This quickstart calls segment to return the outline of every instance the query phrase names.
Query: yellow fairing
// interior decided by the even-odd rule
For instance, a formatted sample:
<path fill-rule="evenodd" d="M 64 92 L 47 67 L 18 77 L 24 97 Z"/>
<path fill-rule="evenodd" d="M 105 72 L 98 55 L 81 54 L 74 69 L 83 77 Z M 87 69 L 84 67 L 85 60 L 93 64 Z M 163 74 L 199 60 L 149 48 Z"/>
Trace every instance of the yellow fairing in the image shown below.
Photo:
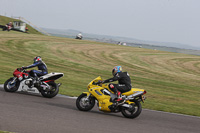
<path fill-rule="evenodd" d="M 99 86 L 100 87 L 96 87 L 96 85 L 94 88 L 90 88 L 89 90 L 89 94 L 90 93 L 98 100 L 99 104 L 99 109 L 103 111 L 109 111 L 110 113 L 110 109 L 107 107 L 109 106 L 113 104 L 113 103 L 110 102 L 110 96 L 108 95 L 104 95 L 101 90 L 105 89 L 104 88 Z"/>
<path fill-rule="evenodd" d="M 105 86 L 104 84 L 101 88 L 101 86 L 97 86 L 92 84 L 95 80 L 96 83 L 98 80 L 102 80 L 101 77 L 97 77 L 97 78 L 88 84 L 88 88 L 89 92 L 87 93 L 90 93 L 97 99 L 99 103 L 98 102 L 99 106 L 99 109 L 102 111 L 110 112 L 110 109 L 108 107 L 114 103 L 110 102 L 110 96 L 108 95 L 104 95 L 102 92 L 103 89 L 107 88 L 106 84 Z"/>
<path fill-rule="evenodd" d="M 110 112 L 110 109 L 108 107 L 114 103 L 112 103 L 108 100 L 110 99 L 105 99 L 101 101 L 99 101 L 99 108 L 101 111 Z"/>
<path fill-rule="evenodd" d="M 144 90 L 143 89 L 133 88 L 129 91 L 121 94 L 124 95 L 128 96 L 140 91 L 144 92 Z"/>

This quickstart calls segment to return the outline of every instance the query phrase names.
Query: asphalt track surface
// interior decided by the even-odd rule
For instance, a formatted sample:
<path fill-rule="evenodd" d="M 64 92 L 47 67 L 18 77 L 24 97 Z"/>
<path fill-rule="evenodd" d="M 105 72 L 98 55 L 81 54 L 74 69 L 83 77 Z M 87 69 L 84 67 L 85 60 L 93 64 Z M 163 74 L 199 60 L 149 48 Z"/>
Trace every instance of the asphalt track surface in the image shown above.
<path fill-rule="evenodd" d="M 76 98 L 69 98 L 61 96 L 57 96 L 51 99 L 43 98 L 40 94 L 14 93 L 9 93 L 4 91 L 0 85 L 0 130 L 21 133 L 126 133 L 130 132 L 141 133 L 200 133 L 200 117 L 196 117 L 174 114 L 155 111 L 149 110 L 144 109 L 139 117 L 134 119 L 128 119 L 123 117 L 121 113 L 105 113 L 98 111 L 96 106 L 92 110 L 88 112 L 84 112 L 77 110 L 75 104 Z"/>

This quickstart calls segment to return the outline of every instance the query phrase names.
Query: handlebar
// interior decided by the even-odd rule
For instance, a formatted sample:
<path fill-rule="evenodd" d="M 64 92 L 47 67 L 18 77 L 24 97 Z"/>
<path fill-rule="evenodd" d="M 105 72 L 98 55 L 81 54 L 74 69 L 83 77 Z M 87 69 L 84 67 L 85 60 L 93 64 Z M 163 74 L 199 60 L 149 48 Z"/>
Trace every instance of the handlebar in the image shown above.
<path fill-rule="evenodd" d="M 18 71 L 23 72 L 25 71 L 25 69 L 19 68 L 17 68 Z"/>
<path fill-rule="evenodd" d="M 91 83 L 94 85 L 97 85 L 102 86 L 103 83 L 100 81 L 96 82 Z"/>

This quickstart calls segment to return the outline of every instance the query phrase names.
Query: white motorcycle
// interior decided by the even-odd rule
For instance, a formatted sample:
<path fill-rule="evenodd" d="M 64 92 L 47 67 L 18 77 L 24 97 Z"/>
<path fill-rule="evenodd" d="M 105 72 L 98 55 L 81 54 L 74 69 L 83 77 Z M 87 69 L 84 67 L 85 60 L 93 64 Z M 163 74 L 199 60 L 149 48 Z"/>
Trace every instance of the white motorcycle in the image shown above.
<path fill-rule="evenodd" d="M 83 40 L 81 39 L 83 38 L 82 34 L 78 34 L 75 39 Z"/>
<path fill-rule="evenodd" d="M 43 76 L 39 77 L 39 81 L 36 85 L 33 81 L 33 77 L 30 76 L 30 71 L 27 71 L 20 68 L 18 68 L 13 72 L 13 76 L 15 77 L 12 77 L 5 82 L 4 85 L 4 90 L 8 92 L 16 92 L 17 90 L 20 91 L 33 92 L 37 92 L 41 93 L 43 97 L 50 98 L 51 98 L 57 95 L 59 91 L 59 85 L 60 87 L 61 83 L 55 83 L 54 81 L 64 76 L 64 74 L 62 73 L 50 73 Z"/>

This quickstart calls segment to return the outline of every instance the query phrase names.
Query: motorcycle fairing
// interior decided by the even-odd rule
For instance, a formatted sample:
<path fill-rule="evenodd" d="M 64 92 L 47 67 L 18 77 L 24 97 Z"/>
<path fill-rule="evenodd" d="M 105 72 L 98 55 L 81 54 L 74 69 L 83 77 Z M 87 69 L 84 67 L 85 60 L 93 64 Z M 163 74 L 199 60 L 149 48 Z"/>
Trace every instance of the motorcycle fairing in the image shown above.
<path fill-rule="evenodd" d="M 20 91 L 28 92 L 35 93 L 39 94 L 40 93 L 37 88 L 34 87 L 30 88 L 25 84 L 26 80 L 24 80 L 20 82 L 20 85 L 17 91 L 21 92 Z"/>
<path fill-rule="evenodd" d="M 50 73 L 40 77 L 40 80 L 56 80 L 64 76 L 64 74 L 62 73 L 57 73 L 51 72 L 53 73 Z"/>
<path fill-rule="evenodd" d="M 111 99 L 107 98 L 106 99 L 99 101 L 99 109 L 102 111 L 106 112 L 110 112 L 111 111 L 109 107 L 110 106 L 114 103 L 110 102 L 110 100 Z"/>
<path fill-rule="evenodd" d="M 143 93 L 145 91 L 142 89 L 134 88 L 133 87 L 130 91 L 122 93 L 122 95 L 124 95 L 128 96 L 136 93 L 139 92 Z"/>
<path fill-rule="evenodd" d="M 103 90 L 106 88 L 100 87 L 93 87 L 95 88 L 90 88 L 89 91 L 94 97 L 96 97 L 99 103 L 99 109 L 103 111 L 110 112 L 110 109 L 108 107 L 114 103 L 110 102 L 111 96 L 109 95 L 105 95 L 103 92 Z"/>
<path fill-rule="evenodd" d="M 16 77 L 21 81 L 23 78 L 23 74 L 26 78 L 27 77 L 30 75 L 27 73 L 23 72 L 18 69 L 17 69 L 13 72 L 13 76 Z"/>

